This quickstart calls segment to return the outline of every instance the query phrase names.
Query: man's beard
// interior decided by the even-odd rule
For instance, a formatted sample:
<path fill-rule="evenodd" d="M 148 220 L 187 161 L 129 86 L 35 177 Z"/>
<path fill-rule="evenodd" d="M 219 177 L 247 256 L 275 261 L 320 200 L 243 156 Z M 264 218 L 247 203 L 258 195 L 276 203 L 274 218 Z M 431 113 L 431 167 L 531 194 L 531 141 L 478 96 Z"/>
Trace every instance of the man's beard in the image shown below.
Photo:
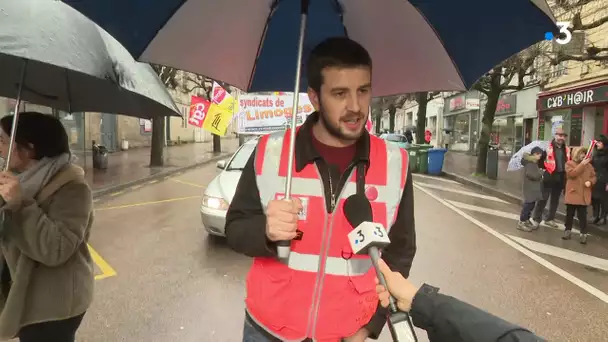
<path fill-rule="evenodd" d="M 325 128 L 328 133 L 332 136 L 343 141 L 355 141 L 359 139 L 363 133 L 365 127 L 363 124 L 361 131 L 356 136 L 350 135 L 345 134 L 340 128 L 340 122 L 337 123 L 337 125 L 332 124 L 327 118 L 323 106 L 321 102 L 319 105 L 319 114 L 320 120 L 322 124 Z M 365 120 L 362 117 L 361 120 Z"/>

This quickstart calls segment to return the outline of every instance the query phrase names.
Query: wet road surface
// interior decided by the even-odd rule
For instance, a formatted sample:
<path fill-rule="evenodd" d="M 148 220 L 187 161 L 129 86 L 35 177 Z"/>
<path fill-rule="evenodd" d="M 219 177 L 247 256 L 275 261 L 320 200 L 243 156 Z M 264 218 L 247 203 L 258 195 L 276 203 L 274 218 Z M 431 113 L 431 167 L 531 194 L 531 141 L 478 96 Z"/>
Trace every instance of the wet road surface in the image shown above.
<path fill-rule="evenodd" d="M 240 342 L 244 313 L 244 279 L 251 259 L 233 252 L 220 239 L 208 236 L 202 227 L 199 211 L 201 196 L 206 185 L 217 173 L 214 164 L 104 199 L 96 203 L 96 220 L 90 245 L 99 254 L 95 301 L 86 316 L 78 336 L 80 342 L 148 341 L 152 342 L 189 341 Z M 410 277 L 416 285 L 425 282 L 440 287 L 442 292 L 469 302 L 506 319 L 525 326 L 552 341 L 608 341 L 608 242 L 592 236 L 587 246 L 579 245 L 576 233 L 572 241 L 561 241 L 561 231 L 545 227 L 531 234 L 515 230 L 519 208 L 451 181 L 414 175 L 418 251 Z M 390 342 L 386 327 L 380 341 Z"/>

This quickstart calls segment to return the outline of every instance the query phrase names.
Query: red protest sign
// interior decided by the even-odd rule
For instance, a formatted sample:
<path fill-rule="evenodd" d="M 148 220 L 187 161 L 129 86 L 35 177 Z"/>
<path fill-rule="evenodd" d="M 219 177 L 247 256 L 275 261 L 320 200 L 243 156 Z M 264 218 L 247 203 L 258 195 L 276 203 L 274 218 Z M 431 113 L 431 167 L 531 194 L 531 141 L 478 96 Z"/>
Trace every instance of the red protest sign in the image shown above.
<path fill-rule="evenodd" d="M 203 98 L 195 96 L 191 96 L 191 102 L 188 123 L 197 127 L 202 127 L 204 122 L 205 118 L 210 106 L 210 102 Z"/>

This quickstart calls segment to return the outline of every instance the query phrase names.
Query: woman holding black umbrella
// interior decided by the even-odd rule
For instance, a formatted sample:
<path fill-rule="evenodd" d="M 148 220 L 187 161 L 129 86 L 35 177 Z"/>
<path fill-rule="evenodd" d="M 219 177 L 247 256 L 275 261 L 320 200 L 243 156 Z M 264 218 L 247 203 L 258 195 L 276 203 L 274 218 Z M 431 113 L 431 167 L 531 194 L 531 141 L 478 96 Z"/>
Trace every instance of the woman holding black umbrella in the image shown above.
<path fill-rule="evenodd" d="M 591 164 L 592 164 L 595 170 L 597 181 L 592 190 L 593 223 L 598 224 L 602 220 L 602 224 L 606 224 L 606 217 L 608 214 L 608 194 L 607 190 L 608 182 L 608 150 L 606 147 L 608 144 L 608 137 L 601 135 L 596 141 L 595 149 L 593 152 Z"/>
<path fill-rule="evenodd" d="M 13 151 L 8 159 L 8 171 L 0 173 L 0 217 L 4 219 L 0 223 L 0 309 L 0 341 L 19 336 L 20 342 L 73 342 L 80 323 L 93 298 L 94 268 L 87 244 L 93 219 L 93 211 L 91 191 L 84 178 L 84 170 L 72 164 L 67 133 L 59 120 L 51 116 L 35 112 L 19 113 L 14 145 L 10 143 L 10 135 L 14 122 L 14 116 L 7 116 L 0 119 L 0 155 L 6 159 L 11 146 Z"/>

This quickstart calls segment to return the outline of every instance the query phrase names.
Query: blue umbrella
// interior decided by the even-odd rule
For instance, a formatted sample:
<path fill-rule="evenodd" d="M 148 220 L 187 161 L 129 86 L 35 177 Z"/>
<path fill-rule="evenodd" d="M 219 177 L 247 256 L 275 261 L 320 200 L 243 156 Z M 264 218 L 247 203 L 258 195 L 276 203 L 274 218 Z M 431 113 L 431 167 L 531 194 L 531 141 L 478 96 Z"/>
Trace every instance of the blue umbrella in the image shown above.
<path fill-rule="evenodd" d="M 316 44 L 328 37 L 346 35 L 360 43 L 370 52 L 374 65 L 373 91 L 375 96 L 381 96 L 421 91 L 467 90 L 480 76 L 510 56 L 543 39 L 546 32 L 559 33 L 545 0 L 408 0 L 309 0 L 164 0 L 160 1 L 138 0 L 63 0 L 93 20 L 117 39 L 138 60 L 177 68 L 223 81 L 248 92 L 269 91 L 294 91 L 301 18 L 301 2 L 309 3 L 306 33 L 303 45 L 303 59 Z M 306 89 L 306 79 L 302 77 L 300 89 Z"/>

